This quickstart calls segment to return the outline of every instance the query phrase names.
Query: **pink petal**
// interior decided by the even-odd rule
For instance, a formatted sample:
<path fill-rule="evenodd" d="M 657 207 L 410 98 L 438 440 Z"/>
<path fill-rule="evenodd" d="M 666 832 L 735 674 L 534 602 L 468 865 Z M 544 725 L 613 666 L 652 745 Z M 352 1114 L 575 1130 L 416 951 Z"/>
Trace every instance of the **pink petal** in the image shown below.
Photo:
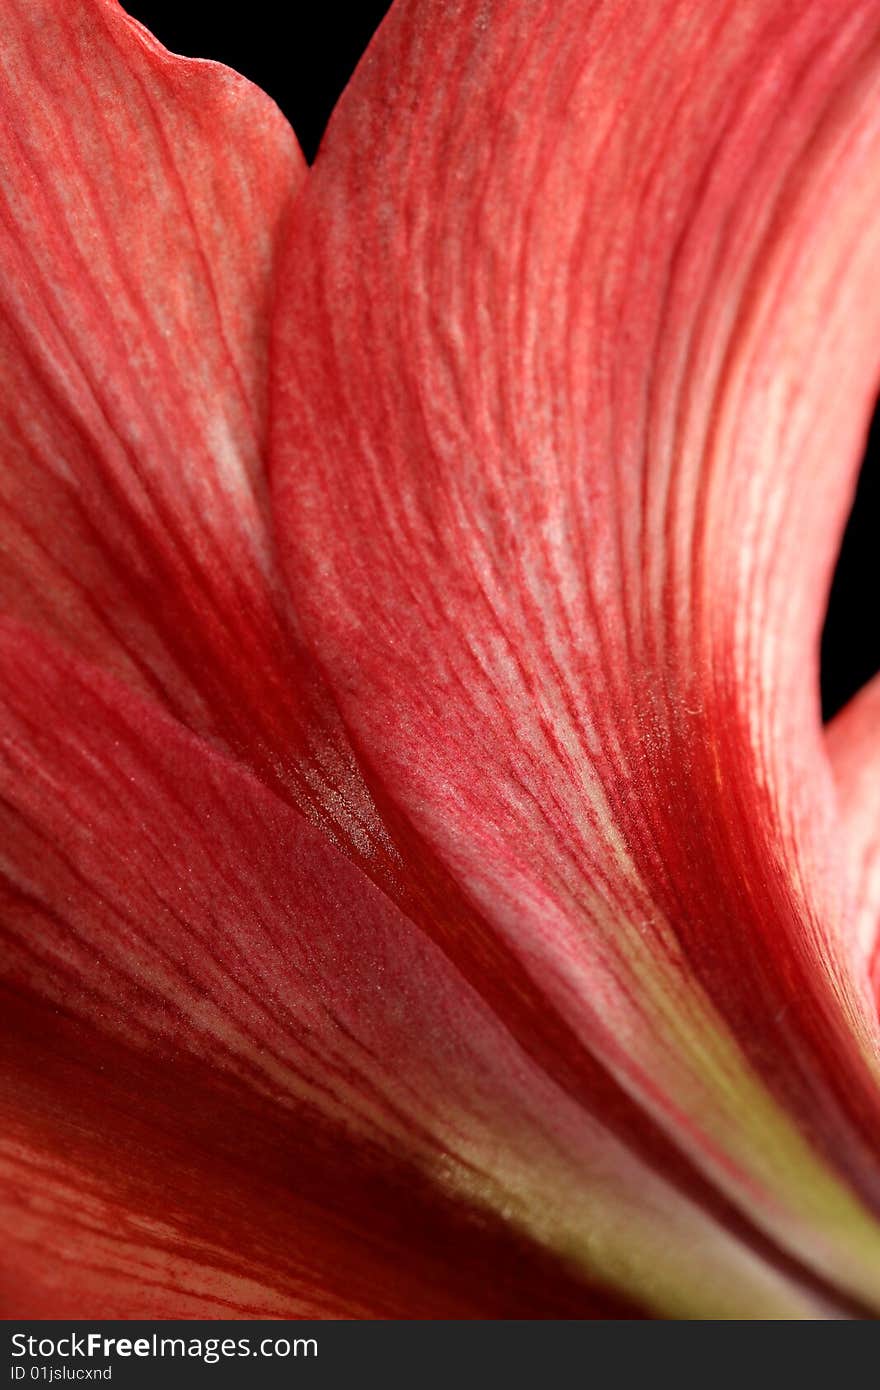
<path fill-rule="evenodd" d="M 638 1102 L 684 1158 L 676 1179 L 697 1194 L 696 1167 L 782 1248 L 851 1291 L 878 1300 L 877 1032 L 873 999 L 851 966 L 816 681 L 817 632 L 879 365 L 878 241 L 872 229 L 880 208 L 880 3 L 876 0 L 693 4 L 398 0 L 336 113 L 292 225 L 274 362 L 273 481 L 288 576 L 308 637 L 415 880 L 458 885 L 420 918 L 533 1057 L 599 1118 L 672 1173 L 647 1122 L 640 1131 L 619 1095 Z"/>
<path fill-rule="evenodd" d="M 0 786 L 3 917 L 0 958 L 8 1028 L 0 1167 L 7 1316 L 316 1315 L 368 1316 L 577 1315 L 627 1311 L 626 1295 L 654 1311 L 810 1317 L 836 1308 L 763 1263 L 637 1162 L 534 1067 L 447 959 L 348 860 L 281 799 L 116 680 L 7 624 L 0 628 Z M 534 1247 L 536 1241 L 563 1256 L 556 1265 Z"/>
<path fill-rule="evenodd" d="M 267 351 L 278 243 L 302 183 L 306 168 L 292 132 L 273 102 L 238 75 L 213 63 L 174 58 L 111 0 L 13 0 L 5 9 L 0 51 L 0 158 L 4 171 L 0 208 L 0 501 L 4 538 L 0 567 L 5 609 L 54 634 L 162 701 L 192 726 L 221 738 L 277 779 L 303 782 L 290 749 L 305 741 L 314 759 L 336 736 L 303 681 L 275 559 L 263 466 L 267 423 Z M 291 794 L 314 799 L 320 771 Z"/>

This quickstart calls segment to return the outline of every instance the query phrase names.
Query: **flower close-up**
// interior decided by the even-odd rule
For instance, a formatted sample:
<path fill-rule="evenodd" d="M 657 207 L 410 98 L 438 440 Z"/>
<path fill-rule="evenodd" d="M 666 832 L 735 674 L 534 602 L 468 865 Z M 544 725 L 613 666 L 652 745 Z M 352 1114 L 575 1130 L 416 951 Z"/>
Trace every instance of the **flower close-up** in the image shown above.
<path fill-rule="evenodd" d="M 819 639 L 880 377 L 880 0 L 394 0 L 338 102 L 311 166 L 274 100 L 227 66 L 174 55 L 112 0 L 5 0 L 0 38 L 0 1314 L 6 1318 L 419 1319 L 854 1319 L 880 1316 L 880 680 L 822 724 Z"/>

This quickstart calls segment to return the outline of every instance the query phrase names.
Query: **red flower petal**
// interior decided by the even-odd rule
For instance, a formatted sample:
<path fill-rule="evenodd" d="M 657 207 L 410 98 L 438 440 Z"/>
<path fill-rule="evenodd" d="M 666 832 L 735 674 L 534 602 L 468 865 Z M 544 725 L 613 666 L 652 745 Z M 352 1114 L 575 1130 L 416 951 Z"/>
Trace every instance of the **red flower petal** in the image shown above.
<path fill-rule="evenodd" d="M 0 1214 L 4 1236 L 0 1267 L 0 1305 L 4 1317 L 87 1317 L 639 1317 L 639 1308 L 606 1291 L 589 1288 L 497 1219 L 441 1192 L 401 1163 L 356 1143 L 303 1106 L 294 1116 L 180 1052 L 170 1067 L 111 1042 L 104 1033 L 75 1024 L 4 988 L 3 1090 L 0 1094 Z"/>
<path fill-rule="evenodd" d="M 15 1097 L 4 1105 L 0 1203 L 8 1211 L 3 1263 L 16 1272 L 15 1312 L 56 1316 L 182 1314 L 420 1316 L 620 1312 L 628 1306 L 615 1288 L 655 1311 L 811 1315 L 830 1308 L 774 1273 L 629 1156 L 537 1071 L 445 957 L 334 847 L 278 797 L 123 685 L 7 626 L 0 630 L 0 791 L 3 917 L 0 962 L 12 1028 L 3 1063 Z M 530 1237 L 559 1250 L 569 1269 L 553 1266 L 529 1244 Z M 605 1282 L 611 1293 L 590 1292 L 589 1280 Z M 63 1271 L 83 1267 L 74 1284 Z"/>
<path fill-rule="evenodd" d="M 15 1214 L 18 1312 L 154 1312 L 199 1311 L 441 1314 L 527 1308 L 620 1311 L 622 1290 L 653 1311 L 821 1314 L 843 1306 L 799 1287 L 796 1260 L 858 1295 L 877 1297 L 878 1234 L 844 1184 L 876 1202 L 871 1013 L 819 849 L 833 804 L 812 692 L 802 678 L 846 483 L 825 475 L 827 441 L 854 443 L 852 403 L 867 400 L 876 335 L 862 222 L 875 205 L 877 4 L 750 7 L 748 15 L 652 6 L 399 5 L 355 82 L 293 228 L 279 342 L 277 449 L 293 591 L 391 832 L 376 818 L 332 701 L 304 653 L 277 570 L 261 465 L 266 433 L 266 347 L 277 246 L 289 223 L 303 168 L 287 128 L 267 99 L 219 67 L 173 59 L 107 0 L 12 4 L 6 28 L 0 150 L 9 173 L 0 201 L 3 577 L 12 613 L 88 655 L 87 665 L 10 627 L 2 665 L 10 1037 L 2 1200 Z M 246 760 L 285 800 L 175 724 L 145 694 Z M 305 824 L 289 800 L 329 827 L 400 908 Z M 51 1283 L 57 1256 L 81 1269 L 82 1304 Z M 545 1261 L 529 1241 L 553 1247 L 588 1283 Z M 824 480 L 818 500 L 793 489 L 801 468 Z M 833 379 L 821 431 L 806 406 Z M 863 350 L 841 374 L 833 350 L 839 339 Z M 821 558 L 808 576 L 795 562 L 804 543 Z"/>
<path fill-rule="evenodd" d="M 296 213 L 277 339 L 273 472 L 288 574 L 313 648 L 416 877 L 425 861 L 460 885 L 472 913 L 436 914 L 430 928 L 534 1057 L 611 1124 L 608 1095 L 595 1089 L 595 1059 L 780 1246 L 852 1289 L 878 1299 L 878 1229 L 847 1193 L 880 1205 L 875 1006 L 847 960 L 833 836 L 833 797 L 818 715 L 815 649 L 826 589 L 878 368 L 877 217 L 880 212 L 880 5 L 877 1 L 593 4 L 399 0 L 344 96 Z"/>
<path fill-rule="evenodd" d="M 305 789 L 293 757 L 281 768 L 284 755 L 304 741 L 316 760 L 335 735 L 301 677 L 287 603 L 276 570 L 263 467 L 267 421 L 267 349 L 277 248 L 306 169 L 292 132 L 273 102 L 239 76 L 213 63 L 173 58 L 110 0 L 12 0 L 5 10 L 0 55 L 0 158 L 4 171 L 0 210 L 0 505 L 4 536 L 0 571 L 6 609 L 50 631 L 163 701 L 191 725 L 226 741 L 303 799 L 314 799 L 319 770 Z"/>

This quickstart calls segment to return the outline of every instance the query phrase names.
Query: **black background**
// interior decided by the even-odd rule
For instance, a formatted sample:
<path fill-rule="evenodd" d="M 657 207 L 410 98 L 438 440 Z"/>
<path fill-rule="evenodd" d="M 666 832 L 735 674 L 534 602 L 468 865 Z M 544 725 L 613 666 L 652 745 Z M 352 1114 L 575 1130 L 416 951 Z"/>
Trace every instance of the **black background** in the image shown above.
<path fill-rule="evenodd" d="M 202 0 L 132 0 L 124 6 L 151 29 L 168 48 L 182 54 L 219 60 L 238 70 L 269 93 L 291 121 L 307 158 L 312 160 L 332 108 L 388 5 L 374 0 L 313 3 L 252 0 L 228 8 Z M 824 714 L 830 718 L 880 666 L 880 624 L 874 618 L 880 566 L 877 541 L 880 516 L 880 411 L 872 426 L 854 509 L 848 525 L 832 589 L 822 644 L 822 694 Z"/>
<path fill-rule="evenodd" d="M 147 26 L 166 47 L 177 53 L 220 61 L 236 69 L 265 90 L 277 102 L 293 126 L 307 160 L 312 161 L 330 113 L 376 27 L 390 5 L 390 0 L 280 0 L 241 0 L 227 6 L 207 0 L 124 0 L 123 8 Z"/>

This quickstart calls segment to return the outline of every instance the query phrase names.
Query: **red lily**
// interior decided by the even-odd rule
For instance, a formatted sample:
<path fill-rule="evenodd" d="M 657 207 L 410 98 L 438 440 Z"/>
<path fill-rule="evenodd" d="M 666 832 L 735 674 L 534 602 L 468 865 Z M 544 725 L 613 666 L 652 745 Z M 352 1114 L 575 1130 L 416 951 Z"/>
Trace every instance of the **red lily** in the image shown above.
<path fill-rule="evenodd" d="M 817 707 L 817 633 L 880 364 L 880 0 L 397 0 L 348 89 L 308 175 L 290 129 L 268 98 L 223 67 L 172 57 L 110 0 L 9 0 L 0 50 L 0 359 L 2 365 L 0 713 L 3 915 L 2 1305 L 7 1316 L 837 1316 L 880 1308 L 877 964 L 880 687 L 867 690 L 824 736 Z"/>

